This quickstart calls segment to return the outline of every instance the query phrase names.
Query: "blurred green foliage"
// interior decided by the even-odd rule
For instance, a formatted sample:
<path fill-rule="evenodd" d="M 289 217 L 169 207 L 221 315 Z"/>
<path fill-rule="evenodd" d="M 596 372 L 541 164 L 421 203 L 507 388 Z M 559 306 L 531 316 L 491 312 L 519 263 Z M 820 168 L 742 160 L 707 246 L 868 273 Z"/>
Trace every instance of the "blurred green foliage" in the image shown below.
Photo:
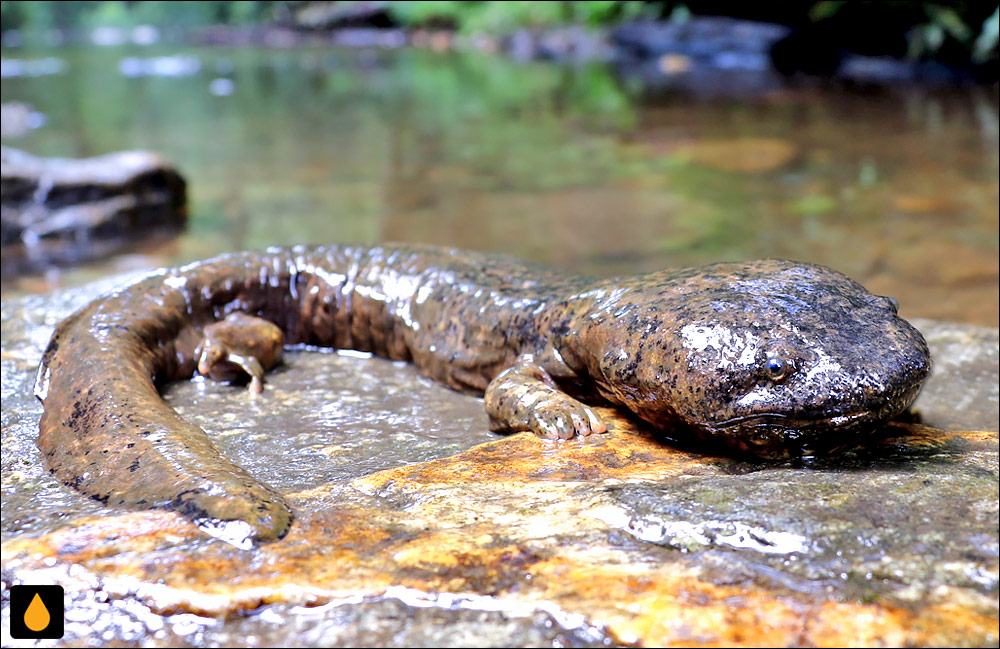
<path fill-rule="evenodd" d="M 850 50 L 858 50 L 850 44 L 861 39 L 890 41 L 904 33 L 908 57 L 962 59 L 980 64 L 996 58 L 1000 20 L 1000 7 L 989 1 L 938 0 L 919 2 L 887 2 L 828 0 L 805 2 L 782 0 L 764 4 L 716 0 L 606 0 L 574 1 L 426 0 L 404 1 L 391 0 L 384 8 L 394 22 L 409 27 L 423 26 L 449 28 L 465 33 L 483 32 L 500 36 L 523 27 L 539 28 L 565 24 L 601 25 L 639 18 L 658 18 L 693 14 L 722 15 L 789 24 L 823 26 L 840 36 Z M 54 30 L 93 29 L 97 27 L 128 28 L 145 24 L 179 31 L 214 24 L 241 25 L 272 21 L 292 15 L 292 9 L 314 4 L 351 6 L 352 2 L 334 3 L 261 0 L 227 1 L 156 0 L 140 1 L 108 0 L 59 0 L 13 1 L 0 1 L 0 29 L 22 31 L 29 37 Z"/>
<path fill-rule="evenodd" d="M 980 63 L 995 55 L 997 49 L 1000 8 L 988 1 L 941 0 L 918 2 L 819 0 L 812 3 L 781 0 L 767 4 L 709 0 L 662 0 L 645 2 L 630 0 L 601 0 L 585 2 L 527 0 L 519 2 L 450 0 L 389 1 L 389 11 L 401 24 L 413 26 L 428 25 L 450 27 L 462 32 L 508 33 L 520 27 L 546 27 L 566 23 L 598 25 L 645 17 L 675 17 L 695 14 L 724 15 L 800 26 L 805 23 L 828 27 L 834 31 L 867 30 L 882 31 L 888 41 L 896 33 L 905 33 L 910 59 L 933 57 L 946 45 L 957 46 L 970 53 L 973 62 Z M 992 7 L 993 13 L 984 19 Z"/>
<path fill-rule="evenodd" d="M 478 2 L 458 0 L 422 0 L 418 1 L 394 1 L 389 3 L 390 12 L 403 23 L 408 25 L 443 24 L 465 32 L 505 33 L 521 27 L 545 27 L 568 23 L 590 25 L 600 25 L 639 17 L 651 4 L 633 0 L 595 0 L 587 2 L 536 1 L 511 2 L 492 0 Z"/>
<path fill-rule="evenodd" d="M 882 0 L 857 0 L 850 2 L 842 0 L 821 0 L 813 3 L 807 14 L 809 22 L 817 26 L 827 26 L 834 32 L 845 32 L 854 28 L 869 35 L 881 33 L 888 42 L 899 32 L 905 34 L 907 59 L 941 58 L 943 50 L 951 49 L 965 54 L 959 57 L 950 53 L 943 58 L 955 59 L 966 58 L 977 64 L 996 56 L 998 19 L 1000 7 L 990 0 L 940 0 L 916 2 L 886 2 Z"/>
<path fill-rule="evenodd" d="M 938 52 L 949 37 L 971 49 L 973 61 L 983 62 L 997 47 L 997 31 L 1000 6 L 980 25 L 970 24 L 970 16 L 963 16 L 962 7 L 947 6 L 934 3 L 922 3 L 928 21 L 915 25 L 909 33 L 909 58 L 917 58 Z"/>
<path fill-rule="evenodd" d="M 973 45 L 973 60 L 978 63 L 987 60 L 991 54 L 995 55 L 997 51 L 998 41 L 1000 38 L 1000 5 L 994 11 L 992 15 L 984 21 L 982 28 L 978 37 Z"/>
<path fill-rule="evenodd" d="M 245 24 L 272 19 L 275 6 L 282 3 L 264 0 L 236 1 L 208 0 L 125 1 L 121 0 L 76 0 L 72 1 L 44 0 L 6 0 L 0 3 L 0 25 L 4 31 L 15 29 L 30 33 L 54 30 L 91 29 L 97 27 L 111 27 L 128 28 L 141 25 L 186 29 L 213 24 Z"/>

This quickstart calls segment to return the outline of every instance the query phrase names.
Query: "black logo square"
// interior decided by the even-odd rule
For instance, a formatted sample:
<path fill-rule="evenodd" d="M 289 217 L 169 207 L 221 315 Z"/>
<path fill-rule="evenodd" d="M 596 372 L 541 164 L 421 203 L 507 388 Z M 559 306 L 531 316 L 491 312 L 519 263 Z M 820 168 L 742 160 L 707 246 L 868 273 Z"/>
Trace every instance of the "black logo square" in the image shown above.
<path fill-rule="evenodd" d="M 61 639 L 64 634 L 64 590 L 62 586 L 52 585 L 38 586 L 20 585 L 10 587 L 10 634 L 13 639 Z"/>

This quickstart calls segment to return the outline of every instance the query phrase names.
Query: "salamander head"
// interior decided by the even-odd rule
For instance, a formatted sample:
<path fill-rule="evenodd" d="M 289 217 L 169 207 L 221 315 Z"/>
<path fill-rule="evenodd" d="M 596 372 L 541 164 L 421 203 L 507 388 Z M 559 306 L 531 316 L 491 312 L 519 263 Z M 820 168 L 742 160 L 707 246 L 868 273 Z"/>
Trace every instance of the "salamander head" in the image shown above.
<path fill-rule="evenodd" d="M 821 266 L 770 260 L 738 264 L 721 264 L 675 273 L 657 273 L 622 285 L 617 295 L 608 295 L 591 314 L 592 325 L 583 335 L 600 355 L 589 364 L 599 370 L 602 393 L 662 428 L 681 421 L 705 440 L 762 457 L 779 458 L 831 453 L 856 445 L 868 433 L 910 405 L 930 370 L 929 348 L 919 332 L 896 314 L 896 300 L 872 294 L 846 276 Z"/>

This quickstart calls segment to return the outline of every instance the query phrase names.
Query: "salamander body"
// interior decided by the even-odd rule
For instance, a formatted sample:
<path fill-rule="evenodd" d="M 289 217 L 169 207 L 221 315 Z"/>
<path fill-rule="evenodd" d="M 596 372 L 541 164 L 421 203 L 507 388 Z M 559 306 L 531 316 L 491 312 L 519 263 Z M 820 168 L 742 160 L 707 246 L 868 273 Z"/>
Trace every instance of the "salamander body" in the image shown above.
<path fill-rule="evenodd" d="M 423 374 L 455 389 L 483 394 L 492 430 L 532 430 L 545 437 L 561 438 L 605 432 L 605 426 L 586 403 L 608 403 L 625 408 L 652 424 L 705 442 L 715 449 L 776 459 L 834 452 L 853 446 L 913 401 L 931 367 L 927 346 L 919 332 L 897 314 L 895 300 L 872 294 L 842 274 L 820 266 L 776 260 L 721 264 L 614 279 L 593 279 L 501 256 L 425 246 L 303 247 L 234 254 L 159 272 L 96 300 L 58 325 L 40 363 L 35 392 L 44 404 L 38 445 L 54 476 L 100 502 L 123 507 L 168 509 L 180 512 L 209 533 L 242 547 L 283 537 L 293 518 L 280 495 L 219 454 L 203 430 L 183 420 L 158 394 L 157 384 L 192 376 L 197 369 L 214 376 L 219 345 L 233 345 L 227 377 L 240 367 L 260 378 L 247 356 L 261 355 L 262 371 L 278 361 L 272 347 L 297 343 L 366 351 L 391 359 L 412 361 Z M 239 330 L 214 329 L 227 321 Z"/>

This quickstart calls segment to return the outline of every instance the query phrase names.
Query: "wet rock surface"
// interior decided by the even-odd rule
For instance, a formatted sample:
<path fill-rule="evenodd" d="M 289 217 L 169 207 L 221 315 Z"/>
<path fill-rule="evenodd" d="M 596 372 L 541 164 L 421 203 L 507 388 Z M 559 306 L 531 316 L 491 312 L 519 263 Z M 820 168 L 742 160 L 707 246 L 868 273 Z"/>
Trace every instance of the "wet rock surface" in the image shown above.
<path fill-rule="evenodd" d="M 602 409 L 610 434 L 558 443 L 523 434 L 505 438 L 489 433 L 481 402 L 423 380 L 410 366 L 334 353 L 288 351 L 284 365 L 268 376 L 263 394 L 251 397 L 244 388 L 196 380 L 171 385 L 165 396 L 183 414 L 208 430 L 227 455 L 284 493 L 298 520 L 286 539 L 245 552 L 206 537 L 173 513 L 120 511 L 86 499 L 48 477 L 34 444 L 41 407 L 30 394 L 35 365 L 54 324 L 103 287 L 3 302 L 3 644 L 11 647 L 7 585 L 57 583 L 67 587 L 67 635 L 56 646 L 171 645 L 599 646 L 616 644 L 859 645 L 995 645 L 998 639 L 998 330 L 917 320 L 930 342 L 936 369 L 914 408 L 922 423 L 891 423 L 876 440 L 849 455 L 797 464 L 752 464 L 677 448 L 611 411 Z"/>
<path fill-rule="evenodd" d="M 996 328 L 949 324 L 914 318 L 913 323 L 928 336 L 932 346 L 934 367 L 933 372 L 934 380 L 927 383 L 913 409 L 924 422 L 936 427 L 953 430 L 997 430 L 997 420 L 1000 409 L 1000 386 L 997 375 L 1000 358 L 1000 339 Z"/>
<path fill-rule="evenodd" d="M 0 212 L 2 231 L 3 274 L 40 270 L 55 264 L 70 264 L 103 256 L 119 250 L 128 243 L 176 232 L 186 223 L 186 184 L 180 174 L 154 153 L 141 151 L 129 151 L 82 159 L 40 158 L 10 147 L 1 147 L 2 175 L 0 179 Z"/>

